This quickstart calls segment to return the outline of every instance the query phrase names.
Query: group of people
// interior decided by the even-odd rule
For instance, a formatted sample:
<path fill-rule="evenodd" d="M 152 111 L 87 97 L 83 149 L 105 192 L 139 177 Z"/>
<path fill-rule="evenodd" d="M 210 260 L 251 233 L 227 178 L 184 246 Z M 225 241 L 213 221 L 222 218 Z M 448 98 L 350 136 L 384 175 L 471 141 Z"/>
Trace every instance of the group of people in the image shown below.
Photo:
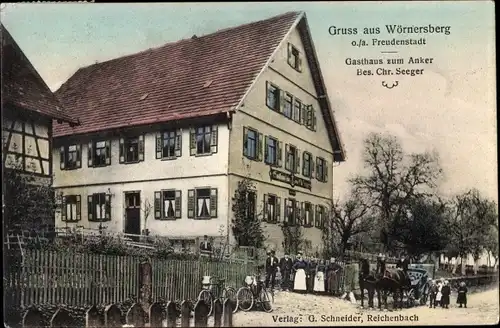
<path fill-rule="evenodd" d="M 436 306 L 447 309 L 449 308 L 451 291 L 451 287 L 448 280 L 441 279 L 437 281 L 435 280 L 431 280 L 431 285 L 429 293 L 430 303 L 429 308 L 436 308 Z M 457 291 L 457 302 L 460 308 L 467 307 L 467 288 L 465 282 L 461 282 L 459 287 Z"/>
<path fill-rule="evenodd" d="M 332 258 L 328 261 L 316 258 L 305 258 L 302 253 L 298 253 L 294 261 L 287 253 L 279 260 L 275 255 L 275 251 L 268 251 L 265 268 L 266 272 L 266 281 L 265 279 L 266 288 L 275 288 L 276 278 L 278 271 L 281 277 L 281 286 L 282 290 L 287 291 L 303 292 L 324 293 L 335 295 L 338 293 L 338 278 L 342 268 L 335 258 Z"/>

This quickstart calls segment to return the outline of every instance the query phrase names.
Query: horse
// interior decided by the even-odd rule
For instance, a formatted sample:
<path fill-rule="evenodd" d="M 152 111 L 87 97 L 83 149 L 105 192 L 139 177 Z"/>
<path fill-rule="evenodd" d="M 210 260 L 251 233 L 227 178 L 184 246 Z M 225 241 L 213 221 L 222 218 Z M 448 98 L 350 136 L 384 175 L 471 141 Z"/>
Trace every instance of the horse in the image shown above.
<path fill-rule="evenodd" d="M 380 290 L 378 287 L 378 279 L 374 270 L 370 271 L 370 265 L 368 259 L 360 259 L 359 265 L 360 269 L 358 277 L 359 284 L 361 295 L 361 307 L 364 308 L 364 290 L 366 289 L 368 292 L 368 305 L 370 308 L 374 308 L 373 302 L 374 292 L 377 291 L 379 309 L 381 305 L 380 298 Z"/>
<path fill-rule="evenodd" d="M 382 291 L 384 304 L 387 310 L 387 297 L 390 292 L 393 296 L 394 304 L 394 308 L 397 309 L 397 308 L 402 309 L 403 305 L 403 297 L 405 292 L 409 289 L 410 285 L 409 280 L 406 275 L 405 271 L 398 269 L 394 270 L 385 268 L 385 263 L 381 265 L 377 283 L 379 290 Z M 379 309 L 381 304 L 379 302 Z"/>

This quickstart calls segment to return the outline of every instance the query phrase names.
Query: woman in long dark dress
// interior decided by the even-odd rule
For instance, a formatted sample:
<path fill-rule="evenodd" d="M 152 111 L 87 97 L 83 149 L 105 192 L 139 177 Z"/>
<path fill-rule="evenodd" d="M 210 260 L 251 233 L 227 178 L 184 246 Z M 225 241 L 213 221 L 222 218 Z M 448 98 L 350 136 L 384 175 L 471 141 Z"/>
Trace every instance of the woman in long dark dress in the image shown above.
<path fill-rule="evenodd" d="M 445 308 L 449 308 L 450 300 L 451 289 L 449 285 L 449 282 L 446 280 L 444 283 L 444 285 L 441 290 L 442 296 L 441 303 L 442 301 L 442 306 Z"/>
<path fill-rule="evenodd" d="M 459 306 L 461 309 L 464 305 L 465 308 L 467 308 L 467 293 L 468 291 L 465 282 L 462 281 L 457 291 L 458 293 L 457 300 L 457 304 L 459 304 Z"/>

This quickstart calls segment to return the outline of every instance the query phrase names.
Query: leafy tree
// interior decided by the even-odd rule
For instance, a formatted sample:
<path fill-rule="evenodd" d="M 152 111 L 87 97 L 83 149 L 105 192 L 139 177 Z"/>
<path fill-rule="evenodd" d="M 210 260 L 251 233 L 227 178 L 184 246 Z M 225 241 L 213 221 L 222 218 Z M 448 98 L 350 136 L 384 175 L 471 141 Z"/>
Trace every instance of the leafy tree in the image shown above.
<path fill-rule="evenodd" d="M 245 178 L 238 182 L 238 186 L 232 199 L 233 204 L 232 205 L 233 216 L 232 223 L 232 231 L 238 245 L 241 246 L 248 246 L 258 248 L 262 248 L 265 238 L 261 224 L 260 214 L 255 212 L 256 205 L 255 200 L 256 190 L 252 180 Z"/>
<path fill-rule="evenodd" d="M 386 252 L 394 247 L 394 241 L 389 227 L 405 215 L 410 200 L 432 194 L 442 173 L 436 153 L 428 153 L 406 154 L 397 138 L 393 136 L 371 133 L 364 141 L 363 160 L 366 174 L 356 176 L 349 180 L 355 193 L 359 194 L 368 200 L 370 205 L 375 209 L 379 217 L 380 235 L 380 240 L 383 244 Z"/>

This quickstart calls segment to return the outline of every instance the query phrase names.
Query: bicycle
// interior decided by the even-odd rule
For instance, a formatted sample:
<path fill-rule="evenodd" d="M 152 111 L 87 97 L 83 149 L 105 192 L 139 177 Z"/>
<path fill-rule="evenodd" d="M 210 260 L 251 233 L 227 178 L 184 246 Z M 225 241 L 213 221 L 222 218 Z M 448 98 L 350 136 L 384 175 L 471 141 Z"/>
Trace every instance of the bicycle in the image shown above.
<path fill-rule="evenodd" d="M 198 300 L 203 300 L 207 305 L 209 309 L 208 315 L 210 316 L 213 313 L 214 303 L 217 298 L 224 300 L 229 298 L 233 304 L 233 313 L 237 312 L 238 306 L 236 296 L 236 292 L 235 288 L 229 286 L 225 286 L 225 279 L 219 279 L 212 277 L 208 276 L 204 276 L 202 283 L 203 288 L 200 292 L 198 296 Z M 214 285 L 216 287 L 216 291 L 214 295 L 213 289 Z M 221 289 L 222 291 L 222 295 L 223 296 L 219 297 Z"/>
<path fill-rule="evenodd" d="M 245 279 L 246 286 L 239 288 L 237 294 L 236 292 L 237 305 L 239 309 L 245 312 L 249 311 L 255 306 L 253 305 L 261 306 L 264 311 L 268 313 L 273 310 L 272 305 L 271 298 L 269 293 L 266 289 L 264 285 L 264 281 L 260 280 L 256 281 L 256 277 L 252 276 L 247 276 Z"/>

